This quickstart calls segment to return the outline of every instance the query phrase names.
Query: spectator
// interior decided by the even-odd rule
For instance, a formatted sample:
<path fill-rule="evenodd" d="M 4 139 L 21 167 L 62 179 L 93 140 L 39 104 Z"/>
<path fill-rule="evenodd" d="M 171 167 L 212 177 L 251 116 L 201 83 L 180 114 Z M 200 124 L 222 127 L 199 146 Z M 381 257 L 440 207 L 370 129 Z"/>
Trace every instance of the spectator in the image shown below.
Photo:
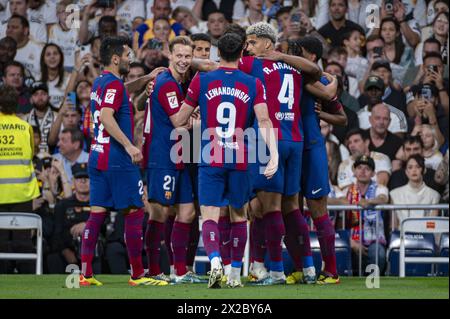
<path fill-rule="evenodd" d="M 369 148 L 370 151 L 375 151 L 387 155 L 391 161 L 395 159 L 395 155 L 398 150 L 402 144 L 402 139 L 387 130 L 391 121 L 391 113 L 388 107 L 384 104 L 378 104 L 372 107 L 371 115 L 369 116 L 369 120 L 371 127 L 366 133 L 369 137 L 370 141 Z"/>
<path fill-rule="evenodd" d="M 56 6 L 56 10 L 58 22 L 49 28 L 49 43 L 52 43 L 58 46 L 63 53 L 63 65 L 67 70 L 71 70 L 75 64 L 75 54 L 77 47 L 77 43 L 79 39 L 78 34 L 79 29 L 67 24 L 69 17 L 71 13 L 67 6 L 73 5 L 73 1 L 69 0 L 61 0 Z M 59 107 L 55 104 L 54 106 Z"/>
<path fill-rule="evenodd" d="M 408 179 L 405 170 L 406 164 L 406 160 L 413 155 L 419 155 L 423 157 L 423 144 L 422 139 L 418 136 L 407 136 L 403 143 L 402 148 L 401 147 L 397 153 L 396 158 L 392 163 L 393 168 L 393 172 L 388 185 L 389 191 L 399 187 L 403 186 L 408 183 Z M 426 169 L 423 177 L 425 184 L 440 193 L 442 189 L 441 186 L 434 182 L 434 178 L 435 172 L 433 169 Z"/>
<path fill-rule="evenodd" d="M 439 147 L 448 141 L 448 117 L 444 113 L 443 107 L 438 102 L 438 91 L 434 85 L 424 84 L 426 85 L 415 86 L 411 89 L 414 95 L 415 99 L 407 105 L 410 111 L 414 111 L 413 115 L 409 117 L 410 127 L 413 127 L 411 134 L 415 135 L 421 132 L 421 125 L 426 124 L 430 124 L 434 129 Z"/>
<path fill-rule="evenodd" d="M 320 119 L 321 134 L 325 139 L 327 143 L 334 143 L 338 145 L 339 151 L 340 157 L 339 155 L 340 160 L 337 164 L 339 167 L 339 164 L 343 161 L 341 160 L 345 160 L 349 158 L 350 154 L 348 150 L 345 145 L 343 145 L 337 137 L 333 134 L 332 133 L 335 129 L 336 128 L 332 125 Z M 330 145 L 330 150 L 335 148 Z M 336 167 L 336 173 L 337 171 L 337 167 Z"/>
<path fill-rule="evenodd" d="M 145 0 L 116 0 L 116 6 L 117 8 L 116 17 L 118 24 L 118 33 L 120 36 L 124 36 L 128 38 L 132 38 L 133 32 L 133 19 L 140 18 L 145 21 Z"/>
<path fill-rule="evenodd" d="M 439 101 L 443 109 L 444 113 L 448 116 L 449 112 L 449 101 L 448 88 L 449 90 L 448 78 L 444 80 L 444 65 L 442 57 L 439 53 L 435 52 L 431 52 L 424 57 L 422 66 L 417 74 L 414 84 L 431 84 L 437 88 L 438 90 Z M 410 109 L 409 104 L 408 105 L 408 112 L 411 117 L 414 113 L 414 109 Z M 407 101 L 412 103 L 412 98 Z"/>
<path fill-rule="evenodd" d="M 207 21 L 200 21 L 195 17 L 193 12 L 186 7 L 180 6 L 174 10 L 172 14 L 172 18 L 176 21 L 181 24 L 188 34 L 205 33 L 207 32 Z"/>
<path fill-rule="evenodd" d="M 208 24 L 207 22 L 208 29 L 208 33 L 211 37 L 211 43 L 212 43 L 210 55 L 211 56 L 211 60 L 215 61 L 219 60 L 217 43 L 219 38 L 224 34 L 228 23 L 223 12 L 218 11 L 214 11 L 208 15 Z"/>
<path fill-rule="evenodd" d="M 65 95 L 66 88 L 69 81 L 69 74 L 64 71 L 64 61 L 65 57 L 62 50 L 58 45 L 51 43 L 44 45 L 40 59 L 41 71 L 41 81 L 47 85 L 50 98 L 50 104 L 57 109 L 60 108 Z"/>
<path fill-rule="evenodd" d="M 439 41 L 441 45 L 441 54 L 443 61 L 447 61 L 448 57 L 448 52 L 449 30 L 449 12 L 440 12 L 436 14 L 433 23 L 433 37 Z"/>
<path fill-rule="evenodd" d="M 153 29 L 154 39 L 155 39 L 162 43 L 163 47 L 162 51 L 164 56 L 168 57 L 170 53 L 169 50 L 169 39 L 171 30 L 171 26 L 169 20 L 166 18 L 155 18 L 153 24 Z"/>
<path fill-rule="evenodd" d="M 441 198 L 442 202 L 447 203 L 449 202 L 449 151 L 447 150 L 443 161 L 442 161 L 437 169 L 435 174 L 434 181 L 438 184 L 445 187 L 445 189 Z"/>
<path fill-rule="evenodd" d="M 347 68 L 347 62 L 348 54 L 345 48 L 341 47 L 334 47 L 328 52 L 327 63 L 336 63 L 340 65 L 344 70 Z M 358 82 L 356 78 L 345 73 L 343 77 L 343 84 L 345 89 L 349 94 L 355 98 L 358 98 L 360 95 L 360 90 L 358 86 Z M 358 108 L 359 111 L 359 105 Z"/>
<path fill-rule="evenodd" d="M 195 15 L 199 18 L 203 20 L 208 20 L 209 15 L 214 12 L 223 12 L 225 19 L 230 22 L 233 20 L 235 22 L 245 17 L 245 8 L 243 0 L 196 0 L 195 4 L 192 10 Z"/>
<path fill-rule="evenodd" d="M 408 178 L 408 183 L 404 186 L 395 189 L 390 192 L 391 201 L 393 205 L 411 204 L 409 203 L 422 204 L 438 204 L 440 200 L 440 195 L 424 183 L 423 178 L 425 171 L 425 165 L 423 157 L 417 154 L 410 156 L 406 162 L 406 174 Z M 397 210 L 395 213 L 395 221 L 394 228 L 398 229 L 400 224 L 405 218 L 416 217 L 423 217 L 426 215 L 435 216 L 439 215 L 437 210 L 428 211 L 424 210 Z"/>
<path fill-rule="evenodd" d="M 419 71 L 421 70 L 423 62 L 423 57 L 431 53 L 435 53 L 440 54 L 441 50 L 441 46 L 439 41 L 433 38 L 428 38 L 416 48 L 415 53 L 416 51 L 415 58 L 415 65 L 410 65 L 405 74 L 402 84 L 406 91 L 412 84 L 419 75 Z M 418 79 L 417 82 L 418 84 Z"/>
<path fill-rule="evenodd" d="M 259 22 L 268 22 L 268 17 L 264 15 L 263 10 L 263 0 L 245 0 L 244 2 L 246 6 L 246 9 L 244 14 L 244 18 L 243 18 L 239 20 L 235 20 L 232 22 L 236 23 L 245 28 L 249 27 L 251 25 L 255 24 Z"/>
<path fill-rule="evenodd" d="M 15 40 L 13 38 L 9 37 L 5 37 L 1 39 L 0 40 L 0 78 L 4 77 L 4 72 L 5 66 L 9 63 L 13 61 L 16 54 L 17 48 L 17 44 Z"/>
<path fill-rule="evenodd" d="M 369 121 L 372 109 L 376 105 L 382 103 L 382 96 L 385 91 L 384 82 L 380 77 L 376 76 L 371 76 L 367 79 L 364 90 L 364 94 L 367 98 L 368 104 L 366 105 L 358 111 L 359 127 L 364 130 L 369 129 L 371 125 Z M 384 103 L 389 109 L 391 116 L 391 120 L 388 129 L 390 132 L 395 134 L 403 138 L 404 133 L 408 132 L 407 119 L 405 115 L 402 111 L 398 109 L 393 106 Z"/>
<path fill-rule="evenodd" d="M 380 273 L 383 273 L 386 263 L 386 240 L 384 232 L 384 225 L 382 211 L 371 209 L 370 206 L 385 204 L 389 202 L 389 192 L 386 186 L 380 185 L 373 179 L 375 175 L 375 161 L 370 157 L 364 155 L 357 158 L 353 164 L 353 168 L 355 176 L 355 182 L 350 185 L 344 192 L 345 196 L 340 198 L 339 203 L 345 205 L 359 205 L 367 209 L 360 211 L 352 211 L 347 213 L 346 224 L 350 227 L 351 237 L 350 241 L 352 252 L 353 269 L 357 269 L 360 249 L 362 252 L 362 269 L 365 269 L 368 264 L 376 264 L 376 254 L 378 245 L 378 265 L 380 269 Z M 360 224 L 361 222 L 362 228 L 360 229 Z"/>
<path fill-rule="evenodd" d="M 31 92 L 31 101 L 33 108 L 27 115 L 26 113 L 25 119 L 30 125 L 35 126 L 39 128 L 40 136 L 40 143 L 39 147 L 40 151 L 41 152 L 49 153 L 48 140 L 48 136 L 52 125 L 56 118 L 57 114 L 50 104 L 49 90 L 46 84 L 42 82 L 35 82 L 32 87 Z"/>
<path fill-rule="evenodd" d="M 364 155 L 373 159 L 375 163 L 375 174 L 372 179 L 379 185 L 387 186 L 392 169 L 391 162 L 389 158 L 384 154 L 377 152 L 369 151 L 369 141 L 362 130 L 357 129 L 349 132 L 346 139 L 346 144 L 351 156 L 345 160 L 339 165 L 338 176 L 338 185 L 340 189 L 344 189 L 355 182 L 354 172 L 352 169 L 357 158 Z"/>
<path fill-rule="evenodd" d="M 428 170 L 430 168 L 436 171 L 443 159 L 442 153 L 439 152 L 439 146 L 436 136 L 436 132 L 434 128 L 424 123 L 421 127 L 421 131 L 419 134 L 422 140 L 424 147 L 423 151 L 423 155 L 425 162 L 425 166 Z"/>
<path fill-rule="evenodd" d="M 133 40 L 133 48 L 135 51 L 142 46 L 150 39 L 155 38 L 153 24 L 156 19 L 162 18 L 169 19 L 172 11 L 170 0 L 155 0 L 151 9 L 153 16 L 145 21 L 142 25 L 138 26 L 134 35 Z M 172 19 L 168 21 L 170 21 L 171 27 L 171 31 L 169 36 L 169 40 L 172 40 L 176 36 L 181 35 L 185 35 L 185 32 L 181 24 Z"/>
<path fill-rule="evenodd" d="M 329 176 L 330 182 L 333 187 L 338 185 L 338 181 L 337 183 L 338 175 L 338 169 L 340 164 L 342 160 L 340 149 L 340 145 L 329 138 L 330 134 L 328 134 L 328 138 L 326 140 L 326 145 L 328 162 Z M 332 125 L 322 120 L 320 122 L 321 132 L 324 137 L 326 137 L 327 131 L 332 129 Z"/>
<path fill-rule="evenodd" d="M 25 67 L 31 74 L 35 80 L 40 79 L 40 60 L 41 52 L 43 47 L 42 44 L 36 42 L 30 38 L 30 25 L 27 19 L 22 16 L 18 15 L 12 15 L 8 22 L 8 26 L 6 31 L 6 35 L 12 37 L 16 41 L 17 45 L 17 52 L 15 58 L 15 60 L 22 63 Z"/>
<path fill-rule="evenodd" d="M 48 257 L 49 273 L 64 273 L 66 265 L 71 264 L 79 265 L 80 259 L 81 237 L 90 213 L 89 201 L 90 195 L 89 191 L 90 189 L 88 172 L 87 171 L 87 164 L 74 164 L 71 171 L 74 178 L 74 194 L 70 197 L 62 200 L 55 205 L 55 226 L 52 247 L 53 254 Z M 94 266 L 97 268 L 97 271 L 101 271 L 101 264 L 99 258 L 95 258 Z M 100 249 L 96 249 L 97 254 Z M 94 257 L 100 257 L 98 254 Z"/>
<path fill-rule="evenodd" d="M 387 104 L 393 106 L 401 111 L 406 115 L 406 97 L 404 93 L 399 89 L 398 89 L 393 76 L 393 71 L 390 64 L 387 60 L 376 60 L 372 65 L 369 75 L 375 75 L 383 79 L 385 85 L 385 89 L 382 96 L 382 101 Z M 367 104 L 366 97 L 360 95 L 359 101 L 361 106 Z M 360 85 L 365 83 L 360 82 Z"/>
<path fill-rule="evenodd" d="M 410 46 L 405 46 L 401 37 L 401 28 L 398 22 L 393 18 L 386 18 L 381 21 L 380 28 L 380 36 L 384 43 L 383 55 L 391 64 L 394 69 L 394 76 L 400 83 L 403 78 L 408 66 L 413 62 L 413 50 Z"/>
<path fill-rule="evenodd" d="M 10 19 L 14 16 L 20 16 L 27 20 L 29 24 L 29 34 L 31 39 L 39 43 L 47 43 L 47 30 L 45 22 L 36 19 L 32 19 L 27 12 L 28 8 L 28 0 L 10 0 L 10 7 L 9 5 L 10 13 L 10 18 L 4 21 L 0 24 L 0 38 L 5 36 L 5 31 L 6 33 L 8 28 Z"/>
<path fill-rule="evenodd" d="M 363 58 L 361 54 L 361 48 L 362 40 L 364 40 L 364 34 L 361 33 L 359 29 L 355 29 L 346 33 L 343 37 L 343 44 L 347 52 L 347 58 L 345 72 L 349 75 L 355 78 L 359 81 L 364 77 L 364 73 L 368 66 L 368 62 L 367 59 Z"/>
<path fill-rule="evenodd" d="M 150 39 L 146 45 L 139 49 L 138 56 L 142 62 L 149 70 L 153 70 L 158 67 L 168 67 L 169 62 L 167 57 L 164 56 L 162 52 L 163 47 L 162 43 L 154 39 Z"/>
<path fill-rule="evenodd" d="M 32 107 L 30 100 L 30 93 L 28 89 L 24 84 L 24 74 L 25 70 L 23 65 L 17 61 L 13 61 L 6 64 L 4 71 L 3 82 L 4 86 L 8 86 L 14 89 L 18 95 L 18 103 L 17 107 L 15 111 L 18 115 L 22 115 L 27 113 L 31 111 Z"/>
<path fill-rule="evenodd" d="M 83 45 L 88 44 L 93 37 L 111 34 L 117 35 L 118 29 L 118 25 L 116 20 L 117 8 L 115 0 L 101 3 L 96 1 L 94 1 L 87 5 L 83 10 L 79 33 L 79 42 Z"/>
<path fill-rule="evenodd" d="M 199 34 L 192 34 L 190 37 L 194 44 L 194 58 L 205 59 L 209 59 L 210 57 L 211 45 L 211 39 L 207 34 L 201 33 L 197 33 Z"/>
<path fill-rule="evenodd" d="M 88 162 L 89 154 L 82 150 L 84 141 L 82 132 L 79 129 L 73 128 L 70 129 L 66 128 L 62 130 L 59 136 L 59 140 L 58 145 L 59 149 L 59 153 L 53 155 L 53 158 L 57 160 L 62 163 L 63 167 L 68 179 L 68 183 L 71 184 L 73 176 L 71 168 L 74 164 L 79 163 L 84 163 Z"/>
<path fill-rule="evenodd" d="M 93 115 L 91 111 L 90 96 L 92 85 L 91 83 L 85 80 L 83 80 L 78 82 L 75 88 L 77 99 L 77 106 L 82 110 L 81 121 L 82 122 L 81 127 L 86 144 L 86 150 L 90 150 L 90 142 L 93 137 Z"/>
<path fill-rule="evenodd" d="M 48 143 L 51 149 L 57 144 L 59 137 L 60 132 L 64 129 L 72 129 L 79 128 L 82 115 L 83 112 L 79 106 L 75 105 L 68 99 L 66 99 L 58 113 L 56 118 L 52 125 L 48 138 Z"/>
<path fill-rule="evenodd" d="M 278 42 L 288 41 L 289 37 L 289 28 L 291 15 L 292 7 L 290 6 L 284 6 L 286 7 L 282 7 L 277 11 L 276 15 L 276 19 L 278 24 L 278 28 L 277 28 L 279 32 L 278 37 Z"/>
<path fill-rule="evenodd" d="M 18 101 L 18 95 L 15 89 L 8 87 L 2 87 L 0 90 L 0 122 L 2 125 L 2 142 L 7 138 L 10 144 L 14 143 L 14 152 L 8 151 L 8 148 L 0 148 L 0 155 L 2 162 L 0 165 L 0 212 L 32 212 L 34 199 L 40 196 L 39 186 L 36 178 L 34 175 L 34 168 L 32 163 L 34 147 L 33 145 L 34 141 L 32 129 L 30 125 L 16 116 L 15 113 Z M 0 251 L 12 253 L 30 253 L 35 251 L 31 235 L 29 230 L 21 230 L 12 232 L 7 230 L 0 230 Z M 13 272 L 14 264 L 20 273 L 32 273 L 35 271 L 34 262 L 27 262 L 21 261 L 13 262 L 0 261 L 0 273 Z M 25 163 L 18 166 L 17 162 Z"/>
<path fill-rule="evenodd" d="M 350 31 L 355 29 L 360 30 L 360 34 L 365 34 L 364 30 L 357 24 L 345 18 L 348 10 L 348 2 L 345 0 L 329 0 L 329 7 L 330 21 L 319 29 L 319 33 L 323 36 L 330 45 L 334 47 L 338 46 L 342 46 L 343 42 L 343 35 Z"/>
<path fill-rule="evenodd" d="M 48 27 L 58 22 L 56 11 L 56 1 L 36 0 L 28 0 L 28 10 L 27 10 L 29 21 L 37 21 L 41 24 L 45 24 Z"/>

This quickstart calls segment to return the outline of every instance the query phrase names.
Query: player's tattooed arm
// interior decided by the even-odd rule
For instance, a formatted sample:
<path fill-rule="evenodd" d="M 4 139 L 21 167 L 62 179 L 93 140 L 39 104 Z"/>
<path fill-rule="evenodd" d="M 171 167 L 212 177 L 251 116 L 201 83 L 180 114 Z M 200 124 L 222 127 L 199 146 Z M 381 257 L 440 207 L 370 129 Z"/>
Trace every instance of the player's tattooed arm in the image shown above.
<path fill-rule="evenodd" d="M 217 62 L 207 59 L 202 59 L 194 58 L 191 63 L 191 67 L 193 71 L 207 72 L 214 71 L 218 69 L 219 65 Z"/>
<path fill-rule="evenodd" d="M 164 72 L 167 68 L 163 67 L 159 67 L 155 69 L 154 69 L 151 73 L 138 78 L 132 81 L 126 82 L 125 85 L 126 88 L 128 93 L 134 93 L 140 90 L 151 81 L 153 81 L 160 73 Z"/>
<path fill-rule="evenodd" d="M 322 75 L 322 71 L 317 64 L 310 61 L 302 57 L 295 56 L 287 54 L 274 50 L 259 57 L 271 60 L 283 62 L 297 69 L 302 71 L 303 73 L 311 78 L 316 81 L 320 80 Z"/>

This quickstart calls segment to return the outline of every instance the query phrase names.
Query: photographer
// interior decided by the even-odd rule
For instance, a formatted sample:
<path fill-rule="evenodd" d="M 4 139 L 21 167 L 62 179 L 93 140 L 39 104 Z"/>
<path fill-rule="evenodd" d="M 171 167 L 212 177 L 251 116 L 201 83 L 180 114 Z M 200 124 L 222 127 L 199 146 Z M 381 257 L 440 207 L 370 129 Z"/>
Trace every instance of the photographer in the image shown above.
<path fill-rule="evenodd" d="M 64 273 L 66 264 L 79 264 L 80 258 L 80 253 L 81 237 L 83 233 L 86 221 L 88 220 L 90 212 L 89 199 L 90 199 L 89 192 L 90 187 L 89 182 L 89 178 L 87 170 L 87 164 L 75 164 L 72 168 L 72 173 L 74 177 L 74 193 L 71 197 L 64 199 L 57 203 L 54 214 L 55 220 L 55 225 L 52 243 L 52 253 L 48 258 L 49 273 Z M 95 270 L 98 274 L 102 268 L 99 260 L 93 264 Z"/>

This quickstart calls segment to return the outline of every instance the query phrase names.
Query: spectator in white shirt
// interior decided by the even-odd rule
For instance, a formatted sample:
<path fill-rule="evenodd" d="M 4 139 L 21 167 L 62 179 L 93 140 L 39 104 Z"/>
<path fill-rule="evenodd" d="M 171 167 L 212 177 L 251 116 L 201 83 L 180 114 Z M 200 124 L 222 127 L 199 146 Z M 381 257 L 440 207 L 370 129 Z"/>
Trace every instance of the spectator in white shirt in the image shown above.
<path fill-rule="evenodd" d="M 38 43 L 34 41 L 30 38 L 30 25 L 27 19 L 22 16 L 18 15 L 14 15 L 8 20 L 7 35 L 13 38 L 17 43 L 17 52 L 15 58 L 16 61 L 21 62 L 34 78 L 36 80 L 40 79 L 40 58 L 43 45 Z"/>
<path fill-rule="evenodd" d="M 376 152 L 369 152 L 369 140 L 362 130 L 357 129 L 349 132 L 346 138 L 346 145 L 350 152 L 351 156 L 339 165 L 338 174 L 338 185 L 340 189 L 343 189 L 355 182 L 354 172 L 352 168 L 357 157 L 364 155 L 369 156 L 375 161 L 375 174 L 373 179 L 379 185 L 387 186 L 392 169 L 389 157 L 384 154 Z"/>
<path fill-rule="evenodd" d="M 435 191 L 426 185 L 423 180 L 423 176 L 425 172 L 425 162 L 422 156 L 417 154 L 411 156 L 406 163 L 406 174 L 409 180 L 407 185 L 395 189 L 390 192 L 391 202 L 398 205 L 405 204 L 438 204 L 440 200 L 440 195 Z M 405 218 L 431 216 L 438 216 L 438 210 L 397 210 L 395 213 L 395 222 L 394 226 L 397 230 L 400 224 Z"/>
<path fill-rule="evenodd" d="M 427 124 L 423 124 L 421 127 L 420 137 L 421 137 L 424 147 L 423 153 L 425 161 L 425 167 L 430 168 L 436 171 L 439 165 L 443 159 L 442 153 L 439 152 L 439 147 L 438 142 L 436 136 L 436 132 L 434 128 Z"/>

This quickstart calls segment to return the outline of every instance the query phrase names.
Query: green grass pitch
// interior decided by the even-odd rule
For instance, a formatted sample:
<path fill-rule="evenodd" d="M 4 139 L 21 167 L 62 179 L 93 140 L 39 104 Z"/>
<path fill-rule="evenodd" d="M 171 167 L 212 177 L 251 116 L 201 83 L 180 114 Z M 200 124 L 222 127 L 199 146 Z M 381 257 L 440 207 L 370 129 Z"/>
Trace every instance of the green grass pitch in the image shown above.
<path fill-rule="evenodd" d="M 155 298 L 162 299 L 294 299 L 324 298 L 329 299 L 425 299 L 449 299 L 449 277 L 425 278 L 410 278 L 380 277 L 380 289 L 367 289 L 365 283 L 365 278 L 347 277 L 341 277 L 341 284 L 324 286 L 314 285 L 304 285 L 255 287 L 247 285 L 243 288 L 232 289 L 224 287 L 220 289 L 207 289 L 206 284 L 176 285 L 157 287 L 150 286 L 142 287 L 130 287 L 127 283 L 128 277 L 120 275 L 99 275 L 95 277 L 105 284 L 101 287 L 82 287 L 78 289 L 69 289 L 65 287 L 66 275 L 0 275 L 0 299 L 29 299 L 34 298 L 57 299 L 80 299 L 84 298 L 91 299 L 119 299 L 138 298 L 151 299 Z"/>

